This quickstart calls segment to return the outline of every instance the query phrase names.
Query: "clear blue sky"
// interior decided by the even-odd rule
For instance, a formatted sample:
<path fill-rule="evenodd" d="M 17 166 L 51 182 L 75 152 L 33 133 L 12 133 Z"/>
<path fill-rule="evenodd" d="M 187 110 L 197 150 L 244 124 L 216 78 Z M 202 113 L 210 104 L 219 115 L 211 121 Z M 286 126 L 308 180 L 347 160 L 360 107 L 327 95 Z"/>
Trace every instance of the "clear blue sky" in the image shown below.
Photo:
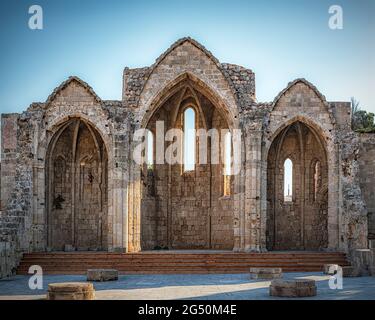
<path fill-rule="evenodd" d="M 33 101 L 45 101 L 52 90 L 70 75 L 77 75 L 90 84 L 102 99 L 121 99 L 122 81 L 122 71 L 125 66 L 136 67 L 151 65 L 157 57 L 179 38 L 189 35 L 200 42 L 222 62 L 235 63 L 252 69 L 256 74 L 257 97 L 259 101 L 271 101 L 292 80 L 298 77 L 304 77 L 313 83 L 330 100 L 341 100 L 348 101 L 352 95 L 360 101 L 362 107 L 375 112 L 375 46 L 374 42 L 375 24 L 375 0 L 283 0 L 242 1 L 230 0 L 171 0 L 103 1 L 93 0 L 69 1 L 53 0 L 45 1 L 1 0 L 0 36 L 1 46 L 0 57 L 0 112 L 21 112 Z M 40 4 L 44 11 L 44 30 L 34 32 L 28 28 L 28 7 L 33 4 Z M 344 12 L 344 29 L 334 31 L 328 28 L 328 7 L 333 4 L 342 5 Z"/>

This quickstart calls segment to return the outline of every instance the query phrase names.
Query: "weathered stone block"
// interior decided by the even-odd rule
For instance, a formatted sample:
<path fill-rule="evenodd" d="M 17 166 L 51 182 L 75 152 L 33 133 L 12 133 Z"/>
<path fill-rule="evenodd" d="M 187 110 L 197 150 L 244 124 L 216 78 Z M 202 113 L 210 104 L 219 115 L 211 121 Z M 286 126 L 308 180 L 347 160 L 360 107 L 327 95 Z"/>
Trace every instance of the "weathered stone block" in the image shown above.
<path fill-rule="evenodd" d="M 354 253 L 353 264 L 354 268 L 363 276 L 369 275 L 369 269 L 372 263 L 372 253 L 370 249 L 356 249 Z"/>
<path fill-rule="evenodd" d="M 271 282 L 270 289 L 270 296 L 283 297 L 305 297 L 316 296 L 317 292 L 317 288 L 314 280 L 296 279 L 298 280 L 288 280 L 276 279 Z"/>
<path fill-rule="evenodd" d="M 95 291 L 92 283 L 76 283 L 72 282 L 70 283 L 53 283 L 48 285 L 48 289 L 47 300 L 95 300 Z"/>
<path fill-rule="evenodd" d="M 87 281 L 113 281 L 118 280 L 118 271 L 113 269 L 90 269 L 88 270 L 87 271 Z"/>
<path fill-rule="evenodd" d="M 346 267 L 342 267 L 343 277 L 360 277 L 361 275 L 360 271 L 355 267 L 351 266 L 344 266 Z"/>
<path fill-rule="evenodd" d="M 250 278 L 253 279 L 277 279 L 282 277 L 282 269 L 280 268 L 250 268 Z"/>

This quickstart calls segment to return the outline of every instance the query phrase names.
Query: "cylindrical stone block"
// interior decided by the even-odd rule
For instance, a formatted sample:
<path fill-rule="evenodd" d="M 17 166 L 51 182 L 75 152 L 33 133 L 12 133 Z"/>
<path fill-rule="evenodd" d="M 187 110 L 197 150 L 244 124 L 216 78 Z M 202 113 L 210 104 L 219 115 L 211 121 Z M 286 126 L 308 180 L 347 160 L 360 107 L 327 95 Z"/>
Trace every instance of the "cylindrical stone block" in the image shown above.
<path fill-rule="evenodd" d="M 95 297 L 95 291 L 92 283 L 76 283 L 72 282 L 70 283 L 53 283 L 48 285 L 47 300 L 93 300 Z"/>
<path fill-rule="evenodd" d="M 316 296 L 317 292 L 317 288 L 314 280 L 296 279 L 298 280 L 288 280 L 276 279 L 271 282 L 270 289 L 270 296 L 281 297 L 307 297 Z"/>
<path fill-rule="evenodd" d="M 351 266 L 344 266 L 343 268 L 342 266 L 342 271 L 343 277 L 360 277 L 361 275 L 360 271 L 355 267 Z"/>

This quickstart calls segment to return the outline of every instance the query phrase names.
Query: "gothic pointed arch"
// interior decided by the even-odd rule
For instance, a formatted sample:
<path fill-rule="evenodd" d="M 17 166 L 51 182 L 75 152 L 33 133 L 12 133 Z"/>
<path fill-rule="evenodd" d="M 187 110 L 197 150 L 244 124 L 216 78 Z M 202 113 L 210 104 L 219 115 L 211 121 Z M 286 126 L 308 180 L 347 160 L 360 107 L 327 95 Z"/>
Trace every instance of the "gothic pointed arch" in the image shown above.
<path fill-rule="evenodd" d="M 156 163 L 151 176 L 143 165 L 141 189 L 141 246 L 143 250 L 167 247 L 171 249 L 234 249 L 234 216 L 233 212 L 234 200 L 232 189 L 233 180 L 224 173 L 225 167 L 222 157 L 217 164 L 212 160 L 210 147 L 214 140 L 212 137 L 207 137 L 207 162 L 199 163 L 201 152 L 198 133 L 191 140 L 183 133 L 186 128 L 186 111 L 193 110 L 194 115 L 192 127 L 196 130 L 218 130 L 218 145 L 220 149 L 221 130 L 229 130 L 236 127 L 236 118 L 218 92 L 191 71 L 178 75 L 159 90 L 154 96 L 143 116 L 140 116 L 140 127 L 145 128 L 159 135 L 174 129 L 181 129 L 183 132 L 176 131 L 176 140 L 170 141 L 166 139 L 162 152 L 166 152 L 179 138 L 184 146 L 180 152 L 180 159 L 177 151 L 174 157 L 177 162 Z M 194 165 L 186 165 L 184 156 L 189 153 L 195 157 Z M 158 132 L 156 126 L 162 122 L 164 127 L 164 132 Z M 153 195 L 146 190 L 154 189 Z M 157 149 L 162 145 L 157 143 Z"/>
<path fill-rule="evenodd" d="M 230 129 L 236 126 L 238 114 L 236 110 L 234 115 L 218 94 L 208 85 L 202 80 L 190 72 L 184 72 L 171 81 L 156 94 L 148 109 L 145 112 L 141 120 L 141 127 L 145 127 L 156 111 L 169 99 L 179 91 L 179 95 L 175 103 L 177 107 L 172 117 L 174 122 L 176 118 L 176 110 L 178 111 L 183 103 L 187 100 L 188 97 L 192 98 L 195 102 L 200 113 L 204 112 L 203 111 L 200 97 L 203 97 L 216 107 L 218 111 L 226 120 Z"/>
<path fill-rule="evenodd" d="M 187 75 L 196 82 L 210 89 L 219 100 L 226 105 L 226 109 L 237 122 L 238 114 L 238 106 L 236 100 L 235 92 L 232 81 L 228 79 L 227 75 L 223 72 L 222 67 L 216 58 L 202 46 L 194 40 L 190 38 L 183 38 L 174 44 L 156 60 L 155 64 L 148 69 L 140 93 L 137 106 L 137 119 L 140 123 L 144 117 L 153 107 L 153 105 L 160 95 L 163 90 L 176 82 L 176 80 Z M 207 68 L 211 72 L 204 72 Z M 205 68 L 201 68 L 204 64 Z"/>
<path fill-rule="evenodd" d="M 108 248 L 108 158 L 107 149 L 98 131 L 86 120 L 73 117 L 60 125 L 49 143 L 46 161 L 46 188 L 48 235 L 48 247 L 57 251 L 72 248 L 78 250 L 103 250 Z"/>
<path fill-rule="evenodd" d="M 296 120 L 285 125 L 275 133 L 267 158 L 267 228 L 266 233 L 268 250 L 322 250 L 328 247 L 328 194 L 322 190 L 322 186 L 327 186 L 329 178 L 328 173 L 328 160 L 326 142 L 319 132 L 304 121 Z M 285 165 L 289 159 L 292 164 L 293 172 L 288 172 Z M 319 173 L 315 168 L 315 163 L 319 163 Z M 313 186 L 317 190 L 312 190 Z"/>

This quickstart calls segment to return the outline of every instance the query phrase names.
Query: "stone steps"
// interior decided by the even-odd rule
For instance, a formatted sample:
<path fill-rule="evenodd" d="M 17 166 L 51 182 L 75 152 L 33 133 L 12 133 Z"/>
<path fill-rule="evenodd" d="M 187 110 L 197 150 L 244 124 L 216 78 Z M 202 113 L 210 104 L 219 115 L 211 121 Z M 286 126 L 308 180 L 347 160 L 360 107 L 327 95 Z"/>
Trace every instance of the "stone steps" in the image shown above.
<path fill-rule="evenodd" d="M 223 253 L 146 253 L 128 253 L 124 254 L 100 252 L 69 252 L 71 253 L 63 252 L 58 252 L 50 253 L 41 252 L 37 253 L 25 253 L 23 256 L 24 259 L 33 259 L 37 258 L 44 259 L 67 259 L 65 258 L 74 259 L 115 259 L 113 258 L 122 259 L 134 259 L 138 258 L 143 260 L 159 258 L 162 259 L 168 258 L 181 259 L 195 258 L 226 259 L 232 259 L 236 258 L 241 259 L 247 258 L 250 259 L 254 258 L 269 259 L 275 259 L 279 258 L 283 259 L 288 258 L 296 258 L 303 259 L 307 258 L 311 259 L 316 258 L 333 259 L 345 257 L 345 254 L 336 252 L 332 253 L 327 252 L 305 253 L 304 252 L 298 253 L 275 253 L 271 252 L 267 253 L 235 253 L 231 252 Z"/>
<path fill-rule="evenodd" d="M 74 252 L 70 253 L 62 252 L 54 253 L 25 253 L 17 270 L 17 274 L 27 274 L 30 265 L 41 265 L 45 274 L 85 274 L 87 269 L 104 268 L 117 270 L 122 274 L 137 274 L 148 273 L 152 274 L 193 273 L 248 273 L 250 267 L 265 267 L 270 268 L 281 267 L 284 272 L 292 272 L 323 271 L 323 264 L 338 264 L 344 266 L 349 265 L 344 253 L 312 252 L 270 253 L 235 253 L 231 252 L 223 253 L 141 253 L 120 254 L 101 252 Z"/>

